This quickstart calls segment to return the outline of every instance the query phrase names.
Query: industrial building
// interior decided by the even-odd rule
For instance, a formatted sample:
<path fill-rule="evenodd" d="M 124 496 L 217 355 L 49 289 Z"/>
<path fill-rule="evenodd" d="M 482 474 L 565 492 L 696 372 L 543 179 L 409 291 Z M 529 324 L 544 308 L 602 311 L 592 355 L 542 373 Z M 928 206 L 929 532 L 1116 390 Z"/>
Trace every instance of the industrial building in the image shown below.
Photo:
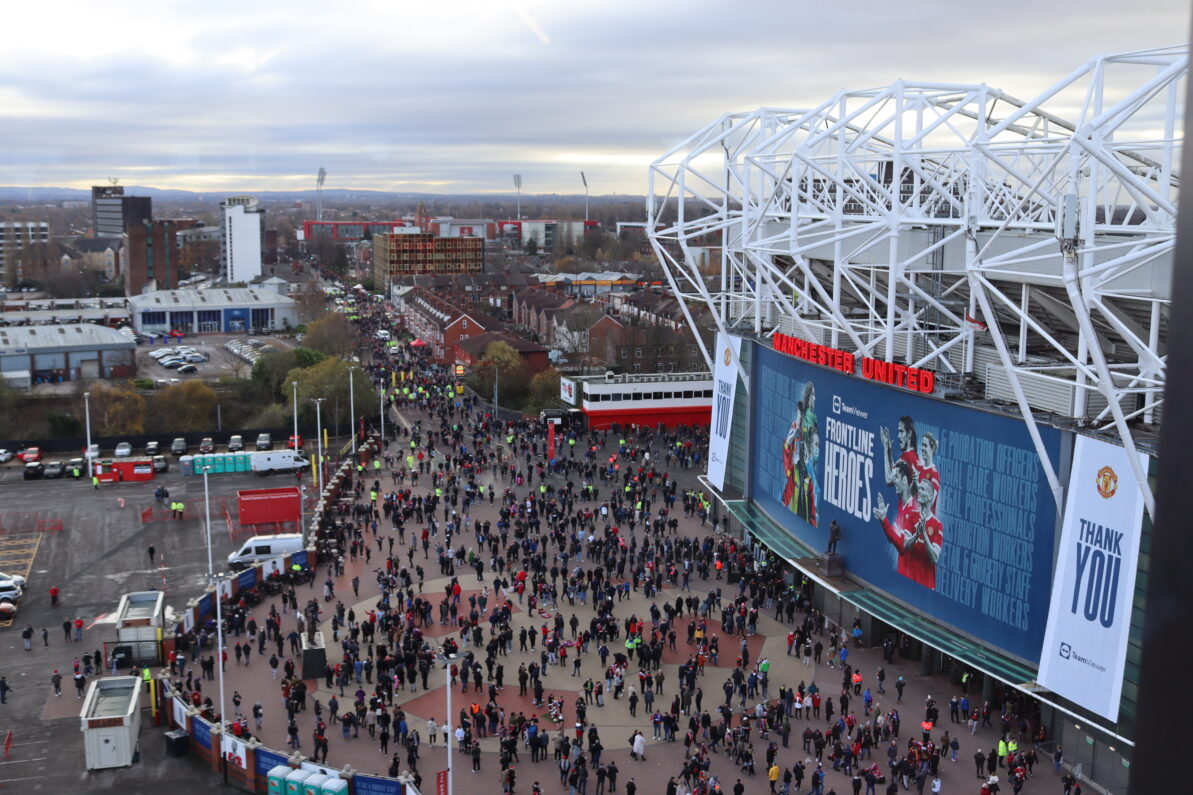
<path fill-rule="evenodd" d="M 248 196 L 232 196 L 221 201 L 221 274 L 228 284 L 247 283 L 262 275 L 264 224 L 265 212 L 257 198 Z"/>
<path fill-rule="evenodd" d="M 374 235 L 389 233 L 397 229 L 411 226 L 410 222 L 399 219 L 391 221 L 304 221 L 301 240 L 309 242 L 321 236 L 328 236 L 336 242 L 358 242 L 362 240 L 371 240 Z"/>
<path fill-rule="evenodd" d="M 859 627 L 861 642 L 877 646 L 889 638 L 904 658 L 919 659 L 924 674 L 948 675 L 978 703 L 1014 706 L 1048 742 L 1063 746 L 1065 764 L 1109 793 L 1125 791 L 1139 725 L 1137 709 L 1155 499 L 1154 470 L 1162 421 L 1176 222 L 1187 47 L 1096 57 L 1027 103 L 986 84 L 899 83 L 881 88 L 842 91 L 811 107 L 726 114 L 655 160 L 649 172 L 647 235 L 685 312 L 709 311 L 718 332 L 714 345 L 699 340 L 715 379 L 707 486 L 758 556 L 770 555 L 792 580 L 816 582 L 817 606 L 837 625 Z M 1084 567 L 1095 539 L 1114 538 L 1110 577 Z M 720 246 L 720 266 L 711 279 L 690 242 Z"/>
<path fill-rule="evenodd" d="M 0 372 L 6 381 L 16 386 L 67 381 L 81 378 L 129 378 L 135 374 L 135 343 L 129 335 L 112 328 L 91 324 L 0 327 Z"/>
<path fill-rule="evenodd" d="M 187 333 L 241 332 L 253 329 L 281 330 L 298 325 L 296 302 L 291 298 L 272 289 L 252 288 L 210 288 L 194 289 L 160 290 L 128 298 L 134 328 L 141 333 L 159 333 L 175 330 Z"/>
<path fill-rule="evenodd" d="M 484 239 L 477 237 L 461 237 L 445 238 L 410 227 L 374 236 L 374 282 L 378 289 L 387 292 L 395 279 L 416 274 L 437 274 L 481 272 L 484 262 Z"/>

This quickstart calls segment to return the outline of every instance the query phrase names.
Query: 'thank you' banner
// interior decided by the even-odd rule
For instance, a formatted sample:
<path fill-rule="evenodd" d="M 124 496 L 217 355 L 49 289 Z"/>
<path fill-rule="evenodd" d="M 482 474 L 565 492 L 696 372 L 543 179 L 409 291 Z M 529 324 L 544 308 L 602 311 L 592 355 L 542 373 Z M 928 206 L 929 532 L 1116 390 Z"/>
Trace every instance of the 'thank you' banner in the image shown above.
<path fill-rule="evenodd" d="M 1047 629 L 1042 647 L 1038 683 L 1112 721 L 1117 721 L 1120 701 L 1136 577 L 1143 510 L 1142 494 L 1126 450 L 1120 446 L 1079 435 L 1075 447 Z M 1147 454 L 1138 454 L 1144 473 L 1148 467 Z"/>
<path fill-rule="evenodd" d="M 733 337 L 718 331 L 716 338 L 716 358 L 714 370 L 714 397 L 711 419 L 708 466 L 707 473 L 710 483 L 718 489 L 723 489 L 729 449 L 729 443 L 739 370 L 738 362 L 741 345 L 741 337 Z"/>
<path fill-rule="evenodd" d="M 751 499 L 796 537 L 818 550 L 825 550 L 834 519 L 843 531 L 836 549 L 850 573 L 930 616 L 1023 659 L 1037 661 L 1045 626 L 1057 513 L 1054 498 L 1023 420 L 965 407 L 807 363 L 756 343 L 753 354 Z M 1040 435 L 1054 461 L 1059 457 L 1060 432 L 1041 426 Z"/>

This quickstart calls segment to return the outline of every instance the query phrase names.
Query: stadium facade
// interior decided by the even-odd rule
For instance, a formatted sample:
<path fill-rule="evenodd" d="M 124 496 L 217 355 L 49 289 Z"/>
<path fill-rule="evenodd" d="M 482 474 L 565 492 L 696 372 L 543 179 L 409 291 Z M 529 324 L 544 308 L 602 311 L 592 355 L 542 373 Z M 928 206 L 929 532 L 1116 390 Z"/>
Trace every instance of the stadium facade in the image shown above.
<path fill-rule="evenodd" d="M 1086 777 L 1115 792 L 1125 788 L 1132 754 L 1154 495 L 1154 455 L 1161 424 L 1188 48 L 1176 47 L 1095 58 L 1028 102 L 988 86 L 899 82 L 877 89 L 843 91 L 806 110 L 766 108 L 719 117 L 651 165 L 647 232 L 677 296 L 709 306 L 718 326 L 716 345 L 704 351 L 716 378 L 708 485 L 752 540 L 816 583 L 827 614 L 844 627 L 858 620 L 872 646 L 892 637 L 902 654 L 921 658 L 924 672 L 971 673 L 971 690 L 994 700 L 1009 692 L 1038 709 L 1050 743 L 1059 741 Z M 720 249 L 721 271 L 709 278 L 692 252 Z M 839 561 L 824 556 L 833 524 L 840 528 Z"/>

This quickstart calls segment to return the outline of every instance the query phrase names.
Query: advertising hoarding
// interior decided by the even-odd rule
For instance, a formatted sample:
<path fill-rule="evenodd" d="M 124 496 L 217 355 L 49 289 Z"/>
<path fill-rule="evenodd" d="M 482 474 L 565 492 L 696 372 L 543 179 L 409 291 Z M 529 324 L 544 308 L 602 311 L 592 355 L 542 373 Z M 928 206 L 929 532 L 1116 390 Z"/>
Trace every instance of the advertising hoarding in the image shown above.
<path fill-rule="evenodd" d="M 707 473 L 710 483 L 718 489 L 723 489 L 725 473 L 729 452 L 729 440 L 738 379 L 741 338 L 718 332 L 716 336 L 713 401 L 710 429 L 709 455 Z"/>
<path fill-rule="evenodd" d="M 1144 507 L 1141 492 L 1126 450 L 1118 445 L 1078 435 L 1075 447 L 1047 626 L 1037 680 L 1041 685 L 1113 721 L 1118 719 L 1136 577 Z M 1144 473 L 1148 468 L 1147 455 L 1138 453 Z"/>
<path fill-rule="evenodd" d="M 789 532 L 817 550 L 825 550 L 834 520 L 843 533 L 836 549 L 850 573 L 924 613 L 1023 659 L 1037 662 L 1044 633 L 1057 514 L 1052 494 L 1023 421 L 921 396 L 915 391 L 882 385 L 842 367 L 827 370 L 756 344 L 752 396 L 751 498 Z M 1039 431 L 1052 459 L 1057 461 L 1061 436 L 1056 429 L 1041 427 Z"/>
<path fill-rule="evenodd" d="M 577 386 L 575 381 L 569 378 L 560 377 L 560 399 L 564 402 L 573 407 L 577 405 Z"/>

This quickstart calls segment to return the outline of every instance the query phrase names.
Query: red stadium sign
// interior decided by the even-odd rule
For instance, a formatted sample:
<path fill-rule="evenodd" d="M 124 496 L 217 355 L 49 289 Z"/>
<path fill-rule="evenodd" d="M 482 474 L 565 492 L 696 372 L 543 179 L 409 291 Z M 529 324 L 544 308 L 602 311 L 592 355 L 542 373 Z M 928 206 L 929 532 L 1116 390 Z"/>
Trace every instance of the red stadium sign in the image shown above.
<path fill-rule="evenodd" d="M 859 357 L 854 353 L 818 344 L 777 332 L 772 339 L 774 350 L 789 356 L 840 371 L 848 375 L 856 375 L 858 370 L 857 361 Z M 929 394 L 933 392 L 935 384 L 935 372 L 867 357 L 861 357 L 861 376 L 866 379 L 903 388 L 911 391 Z"/>

